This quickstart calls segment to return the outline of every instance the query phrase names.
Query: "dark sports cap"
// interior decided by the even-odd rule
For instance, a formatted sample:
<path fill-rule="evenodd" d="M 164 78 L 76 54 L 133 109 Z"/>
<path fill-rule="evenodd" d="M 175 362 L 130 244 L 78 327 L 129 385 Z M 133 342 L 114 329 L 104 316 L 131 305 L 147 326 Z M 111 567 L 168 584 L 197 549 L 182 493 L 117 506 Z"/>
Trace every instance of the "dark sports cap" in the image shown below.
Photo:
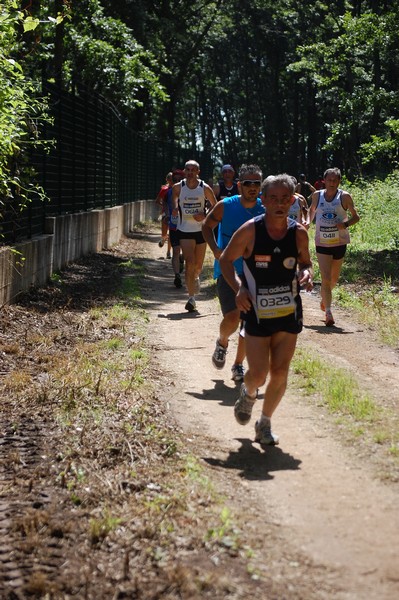
<path fill-rule="evenodd" d="M 235 172 L 235 170 L 233 166 L 229 164 L 225 164 L 225 166 L 224 164 L 221 170 L 222 173 L 227 170 L 233 170 L 231 171 Z"/>

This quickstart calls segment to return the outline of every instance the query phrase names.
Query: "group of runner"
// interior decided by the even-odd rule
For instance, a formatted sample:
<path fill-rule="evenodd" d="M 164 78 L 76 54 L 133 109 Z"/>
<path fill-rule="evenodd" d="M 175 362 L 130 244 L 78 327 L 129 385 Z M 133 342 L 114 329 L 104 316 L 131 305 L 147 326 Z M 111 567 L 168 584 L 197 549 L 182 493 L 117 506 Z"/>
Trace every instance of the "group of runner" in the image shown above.
<path fill-rule="evenodd" d="M 260 418 L 255 424 L 255 440 L 263 446 L 278 444 L 278 436 L 271 430 L 271 418 L 286 390 L 289 366 L 295 350 L 297 335 L 302 329 L 302 309 L 300 288 L 311 291 L 313 284 L 313 272 L 309 249 L 308 228 L 314 219 L 316 226 L 316 251 L 321 277 L 321 308 L 325 314 L 325 324 L 329 327 L 335 324 L 331 309 L 332 291 L 338 280 L 349 238 L 348 227 L 357 223 L 359 217 L 350 194 L 340 189 L 341 173 L 336 167 L 324 172 L 324 189 L 314 190 L 308 199 L 299 194 L 296 179 L 288 174 L 271 175 L 264 179 L 259 165 L 242 165 L 235 181 L 235 169 L 230 165 L 222 166 L 222 180 L 212 187 L 199 178 L 200 166 L 195 160 L 185 163 L 184 171 L 174 172 L 175 180 L 167 193 L 170 247 L 177 248 L 174 269 L 176 287 L 182 287 L 179 270 L 179 255 L 181 249 L 185 263 L 185 281 L 188 297 L 185 309 L 190 312 L 196 311 L 196 296 L 200 289 L 200 279 L 207 243 L 215 257 L 214 273 L 222 314 L 218 337 L 212 359 L 214 366 L 221 370 L 225 365 L 229 339 L 239 328 L 239 335 L 236 354 L 232 367 L 232 380 L 241 383 L 240 393 L 233 409 L 237 422 L 245 426 L 250 420 L 258 389 L 265 383 L 268 376 Z M 247 362 L 247 371 L 243 367 L 244 357 Z"/>

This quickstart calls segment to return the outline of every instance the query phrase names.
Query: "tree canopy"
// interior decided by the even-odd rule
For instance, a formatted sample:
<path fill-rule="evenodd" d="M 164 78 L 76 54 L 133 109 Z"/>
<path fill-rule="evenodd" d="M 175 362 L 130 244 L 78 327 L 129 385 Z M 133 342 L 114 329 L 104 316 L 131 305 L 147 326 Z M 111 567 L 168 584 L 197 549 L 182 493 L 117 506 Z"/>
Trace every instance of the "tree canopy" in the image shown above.
<path fill-rule="evenodd" d="M 266 171 L 285 170 L 295 173 L 303 171 L 315 176 L 328 165 L 337 164 L 350 176 L 393 170 L 398 156 L 398 95 L 399 57 L 396 50 L 399 46 L 399 7 L 397 2 L 368 0 L 327 2 L 320 0 L 254 0 L 248 7 L 235 0 L 173 0 L 103 1 L 104 14 L 121 19 L 132 31 L 135 39 L 156 58 L 160 82 L 169 99 L 155 104 L 149 96 L 136 111 L 134 124 L 155 135 L 178 140 L 188 145 L 196 142 L 211 150 L 216 160 L 238 163 L 247 160 L 258 161 Z"/>
<path fill-rule="evenodd" d="M 14 0 L 4 2 L 8 15 L 0 23 L 3 72 L 2 126 L 9 106 L 16 101 L 21 111 L 20 128 L 26 123 L 23 111 L 35 110 L 32 103 L 26 107 L 18 94 L 24 94 L 44 77 L 59 82 L 66 90 L 78 84 L 100 93 L 113 104 L 131 127 L 159 139 L 175 141 L 188 147 L 198 145 L 210 151 L 216 163 L 228 161 L 236 165 L 247 160 L 258 162 L 266 173 L 285 170 L 295 174 L 302 171 L 314 177 L 331 165 L 340 166 L 348 177 L 389 172 L 397 166 L 399 142 L 399 100 L 397 91 L 399 76 L 399 4 L 394 0 L 338 0 L 328 3 L 322 0 L 253 0 L 249 6 L 234 0 L 59 0 L 51 4 L 32 0 L 25 8 Z M 10 135 L 2 140 L 1 156 L 7 155 Z M 17 131 L 12 139 L 22 139 L 25 134 Z"/>

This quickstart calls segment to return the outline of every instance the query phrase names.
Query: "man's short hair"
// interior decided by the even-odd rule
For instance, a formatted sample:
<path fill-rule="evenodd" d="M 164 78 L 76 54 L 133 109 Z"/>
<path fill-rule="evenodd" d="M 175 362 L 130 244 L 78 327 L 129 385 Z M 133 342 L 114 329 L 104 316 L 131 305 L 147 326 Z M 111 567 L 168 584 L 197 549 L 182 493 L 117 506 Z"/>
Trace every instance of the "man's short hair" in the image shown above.
<path fill-rule="evenodd" d="M 273 175 L 268 176 L 262 183 L 262 195 L 266 196 L 268 189 L 272 186 L 277 185 L 281 185 L 287 187 L 290 193 L 294 195 L 295 187 L 292 177 L 288 174 L 284 173 L 283 174 Z"/>
<path fill-rule="evenodd" d="M 200 168 L 200 166 L 198 162 L 192 159 L 191 159 L 187 161 L 186 161 L 185 165 L 185 169 L 188 165 L 192 165 L 196 166 L 199 170 Z"/>
<path fill-rule="evenodd" d="M 324 180 L 328 175 L 333 175 L 338 176 L 341 181 L 341 177 L 342 178 L 340 169 L 335 167 L 336 168 L 330 168 L 325 171 L 323 176 Z"/>
<path fill-rule="evenodd" d="M 260 167 L 258 165 L 254 164 L 242 164 L 240 168 L 239 169 L 239 180 L 241 181 L 245 180 L 248 175 L 258 175 L 260 180 L 262 180 L 262 171 Z"/>

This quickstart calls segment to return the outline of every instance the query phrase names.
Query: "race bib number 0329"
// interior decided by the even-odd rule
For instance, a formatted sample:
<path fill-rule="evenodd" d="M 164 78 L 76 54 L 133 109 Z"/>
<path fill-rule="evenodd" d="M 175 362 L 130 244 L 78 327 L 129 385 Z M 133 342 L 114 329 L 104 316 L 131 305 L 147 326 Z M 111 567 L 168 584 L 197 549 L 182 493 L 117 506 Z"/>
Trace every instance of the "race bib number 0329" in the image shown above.
<path fill-rule="evenodd" d="M 257 296 L 257 311 L 259 319 L 267 319 L 284 317 L 295 312 L 295 301 L 290 287 L 285 288 L 285 286 L 279 286 L 279 287 L 264 289 L 260 289 Z"/>

